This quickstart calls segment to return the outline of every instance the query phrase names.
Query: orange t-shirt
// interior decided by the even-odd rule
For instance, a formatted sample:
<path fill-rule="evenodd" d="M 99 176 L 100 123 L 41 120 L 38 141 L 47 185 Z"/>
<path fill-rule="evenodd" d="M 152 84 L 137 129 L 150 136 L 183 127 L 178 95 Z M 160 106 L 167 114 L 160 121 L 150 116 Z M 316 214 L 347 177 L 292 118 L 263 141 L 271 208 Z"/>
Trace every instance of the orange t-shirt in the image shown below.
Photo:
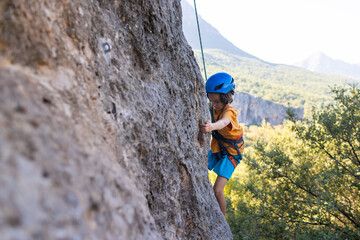
<path fill-rule="evenodd" d="M 216 122 L 216 119 L 223 119 L 221 118 L 226 117 L 230 120 L 230 124 L 228 125 L 224 128 L 220 130 L 216 130 L 225 138 L 232 139 L 236 139 L 241 135 L 243 134 L 243 129 L 240 125 L 238 121 L 237 117 L 239 113 L 235 108 L 230 106 L 231 105 L 227 105 L 222 111 L 218 111 L 214 109 L 213 110 L 213 115 Z M 220 151 L 220 147 L 217 140 L 216 139 L 212 137 L 211 143 L 211 147 L 212 153 L 216 153 Z M 226 148 L 231 155 L 238 155 L 238 154 L 237 150 L 233 147 L 229 147 L 227 148 Z M 242 147 L 239 149 L 241 154 L 243 154 L 243 149 L 244 151 L 245 144 L 241 145 L 242 143 L 237 144 L 240 148 L 240 146 Z M 231 144 L 224 143 L 225 146 L 229 146 Z"/>

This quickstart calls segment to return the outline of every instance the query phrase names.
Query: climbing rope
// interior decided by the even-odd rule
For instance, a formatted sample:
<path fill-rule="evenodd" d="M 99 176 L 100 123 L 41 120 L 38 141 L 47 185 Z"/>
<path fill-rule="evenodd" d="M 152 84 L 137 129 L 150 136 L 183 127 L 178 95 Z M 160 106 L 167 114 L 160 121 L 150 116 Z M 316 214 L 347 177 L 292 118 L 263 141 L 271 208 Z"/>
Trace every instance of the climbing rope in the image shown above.
<path fill-rule="evenodd" d="M 196 0 L 194 0 L 194 4 L 195 12 L 197 23 L 198 32 L 200 44 L 202 56 L 203 66 L 204 66 L 205 80 L 207 80 L 206 68 L 205 63 L 203 49 L 201 36 L 200 27 L 199 23 L 197 10 L 196 5 Z"/>

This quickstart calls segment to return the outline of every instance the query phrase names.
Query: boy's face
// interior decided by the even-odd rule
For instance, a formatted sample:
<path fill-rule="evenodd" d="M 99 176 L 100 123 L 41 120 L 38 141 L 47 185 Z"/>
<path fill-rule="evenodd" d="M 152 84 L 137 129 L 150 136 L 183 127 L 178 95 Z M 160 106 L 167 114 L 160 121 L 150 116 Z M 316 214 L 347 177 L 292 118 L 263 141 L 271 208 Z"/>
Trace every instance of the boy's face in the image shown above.
<path fill-rule="evenodd" d="M 219 111 L 223 109 L 225 106 L 226 105 L 222 103 L 220 99 L 220 94 L 218 93 L 209 93 L 208 96 L 215 109 L 215 110 Z"/>

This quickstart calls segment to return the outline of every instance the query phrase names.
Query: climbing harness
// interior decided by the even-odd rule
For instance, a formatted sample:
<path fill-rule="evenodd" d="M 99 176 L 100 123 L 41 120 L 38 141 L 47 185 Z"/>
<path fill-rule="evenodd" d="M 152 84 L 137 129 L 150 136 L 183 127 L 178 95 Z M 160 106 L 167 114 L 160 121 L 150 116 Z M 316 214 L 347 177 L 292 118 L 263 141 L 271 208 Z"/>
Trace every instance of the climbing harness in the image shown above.
<path fill-rule="evenodd" d="M 240 150 L 244 143 L 243 136 L 243 134 L 242 134 L 238 137 L 236 139 L 232 139 L 224 138 L 217 130 L 213 130 L 212 133 L 212 137 L 214 138 L 218 141 L 220 148 L 220 152 L 226 152 L 227 156 L 234 166 L 235 169 L 237 165 L 234 158 L 229 152 L 227 148 L 231 147 L 235 148 L 238 153 L 240 160 L 242 160 L 242 156 Z M 213 113 L 213 106 L 210 106 L 209 110 L 210 110 L 212 122 L 214 123 L 215 121 Z M 218 121 L 221 114 L 220 113 L 216 120 L 217 121 Z M 226 146 L 223 144 L 226 143 L 230 145 Z M 237 145 L 241 143 L 240 147 Z"/>
<path fill-rule="evenodd" d="M 206 68 L 205 63 L 203 49 L 201 36 L 200 27 L 199 23 L 197 10 L 196 5 L 196 0 L 194 0 L 194 6 L 195 12 L 197 23 L 198 32 L 200 44 L 202 56 L 203 66 L 204 66 L 205 80 L 207 80 Z"/>

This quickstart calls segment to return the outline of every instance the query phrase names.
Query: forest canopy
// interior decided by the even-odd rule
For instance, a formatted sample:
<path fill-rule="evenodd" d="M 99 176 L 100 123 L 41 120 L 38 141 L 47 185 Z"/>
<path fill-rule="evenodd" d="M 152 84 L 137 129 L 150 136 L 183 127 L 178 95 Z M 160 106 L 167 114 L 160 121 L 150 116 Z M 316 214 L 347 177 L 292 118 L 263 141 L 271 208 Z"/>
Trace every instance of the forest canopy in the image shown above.
<path fill-rule="evenodd" d="M 251 126 L 245 129 L 247 146 L 244 159 L 226 186 L 225 191 L 227 199 L 227 219 L 231 227 L 235 239 L 360 239 L 360 90 L 354 87 L 332 88 L 333 103 L 320 110 L 313 110 L 311 118 L 300 121 L 295 120 L 290 111 L 288 121 L 282 126 L 275 127 L 265 124 L 261 127 Z M 210 178 L 214 180 L 214 175 L 210 173 Z"/>

